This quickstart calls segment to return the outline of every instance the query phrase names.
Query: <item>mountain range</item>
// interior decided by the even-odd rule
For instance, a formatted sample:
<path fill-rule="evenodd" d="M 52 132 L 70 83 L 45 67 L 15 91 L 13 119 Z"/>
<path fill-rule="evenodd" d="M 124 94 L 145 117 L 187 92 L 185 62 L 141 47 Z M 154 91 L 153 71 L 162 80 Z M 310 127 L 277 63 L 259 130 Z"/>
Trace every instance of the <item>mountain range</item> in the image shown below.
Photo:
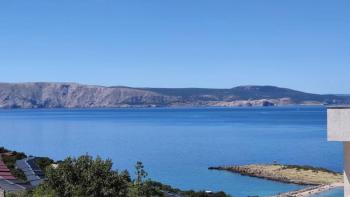
<path fill-rule="evenodd" d="M 189 88 L 137 88 L 117 86 L 109 87 L 101 86 L 85 85 L 74 83 L 0 83 L 0 108 L 97 108 L 130 107 L 166 107 L 189 106 L 205 106 L 222 107 L 245 106 L 270 106 L 293 105 L 311 105 L 350 104 L 350 96 L 344 95 L 333 95 L 329 94 L 325 95 L 308 93 L 280 87 L 270 86 L 240 86 L 229 89 Z"/>

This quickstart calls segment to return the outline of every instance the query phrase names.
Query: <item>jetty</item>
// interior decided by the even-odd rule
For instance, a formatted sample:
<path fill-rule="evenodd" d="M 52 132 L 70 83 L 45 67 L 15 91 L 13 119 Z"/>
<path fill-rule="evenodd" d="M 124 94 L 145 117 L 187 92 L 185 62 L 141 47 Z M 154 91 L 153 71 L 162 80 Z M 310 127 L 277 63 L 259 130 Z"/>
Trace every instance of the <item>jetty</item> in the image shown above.
<path fill-rule="evenodd" d="M 334 172 L 327 169 L 308 166 L 289 165 L 275 164 L 252 164 L 248 165 L 237 165 L 227 166 L 209 167 L 209 170 L 219 170 L 228 171 L 233 173 L 237 173 L 241 175 L 255 177 L 275 181 L 292 184 L 304 185 L 307 187 L 300 190 L 285 193 L 277 194 L 276 197 L 295 196 L 301 197 L 314 195 L 323 192 L 339 187 L 343 186 L 343 178 L 341 173 Z"/>

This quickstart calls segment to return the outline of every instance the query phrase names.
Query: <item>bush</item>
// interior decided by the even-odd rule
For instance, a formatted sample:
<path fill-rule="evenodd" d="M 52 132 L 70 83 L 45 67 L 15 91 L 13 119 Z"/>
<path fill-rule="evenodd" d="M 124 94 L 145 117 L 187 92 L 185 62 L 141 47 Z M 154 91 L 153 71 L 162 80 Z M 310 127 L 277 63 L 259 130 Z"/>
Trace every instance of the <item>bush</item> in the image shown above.
<path fill-rule="evenodd" d="M 77 196 L 106 197 L 123 197 L 127 196 L 128 190 L 128 182 L 130 179 L 128 174 L 120 173 L 117 171 L 112 170 L 112 160 L 103 160 L 98 156 L 95 160 L 90 156 L 86 155 L 78 158 L 68 158 L 58 165 L 56 169 L 52 168 L 48 168 L 46 172 L 47 178 L 43 187 L 53 190 L 58 196 L 67 197 Z"/>
<path fill-rule="evenodd" d="M 58 196 L 63 197 L 144 197 L 161 197 L 170 196 L 167 194 L 175 194 L 188 197 L 230 197 L 223 192 L 213 193 L 209 194 L 205 192 L 183 191 L 176 189 L 164 184 L 147 179 L 147 174 L 142 163 L 138 161 L 135 167 L 136 171 L 134 180 L 131 180 L 129 173 L 126 171 L 119 172 L 115 170 L 112 170 L 112 160 L 103 160 L 99 157 L 95 158 L 95 159 L 87 155 L 76 158 L 69 157 L 60 163 L 57 168 L 47 167 L 46 170 L 46 179 L 43 184 L 33 190 L 25 194 L 17 195 L 17 197 L 54 197 Z M 45 159 L 40 162 L 46 166 L 52 161 Z"/>
<path fill-rule="evenodd" d="M 47 157 L 36 157 L 34 161 L 39 168 L 43 171 L 45 172 L 47 167 L 54 163 L 55 162 L 51 159 Z"/>
<path fill-rule="evenodd" d="M 314 172 L 324 172 L 328 173 L 337 174 L 337 172 L 332 171 L 328 169 L 320 167 L 315 167 L 307 165 L 283 165 L 283 169 L 288 169 L 305 170 L 310 170 Z"/>

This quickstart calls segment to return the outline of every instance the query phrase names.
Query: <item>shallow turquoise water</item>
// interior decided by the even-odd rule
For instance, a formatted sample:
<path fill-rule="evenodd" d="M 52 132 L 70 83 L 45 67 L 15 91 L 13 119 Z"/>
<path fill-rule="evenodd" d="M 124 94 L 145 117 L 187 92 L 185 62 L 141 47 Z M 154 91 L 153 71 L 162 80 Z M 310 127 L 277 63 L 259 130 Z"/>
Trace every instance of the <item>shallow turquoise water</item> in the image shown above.
<path fill-rule="evenodd" d="M 300 186 L 284 184 L 222 172 L 206 170 L 210 166 L 236 164 L 261 163 L 270 163 L 274 161 L 289 164 L 304 164 L 324 167 L 339 171 L 342 169 L 341 150 L 341 144 L 326 142 L 326 113 L 323 107 L 272 107 L 270 108 L 179 108 L 137 109 L 101 109 L 89 110 L 83 109 L 27 110 L 0 110 L 0 145 L 30 154 L 62 159 L 69 155 L 74 156 L 87 153 L 113 159 L 116 168 L 132 170 L 133 166 L 137 160 L 143 161 L 151 177 L 166 183 L 183 189 L 210 190 L 216 191 L 222 190 L 237 196 L 259 195 L 264 196 L 301 188 Z"/>
<path fill-rule="evenodd" d="M 343 197 L 344 195 L 343 188 L 339 188 L 326 192 L 325 192 L 321 194 L 313 196 L 315 197 Z"/>

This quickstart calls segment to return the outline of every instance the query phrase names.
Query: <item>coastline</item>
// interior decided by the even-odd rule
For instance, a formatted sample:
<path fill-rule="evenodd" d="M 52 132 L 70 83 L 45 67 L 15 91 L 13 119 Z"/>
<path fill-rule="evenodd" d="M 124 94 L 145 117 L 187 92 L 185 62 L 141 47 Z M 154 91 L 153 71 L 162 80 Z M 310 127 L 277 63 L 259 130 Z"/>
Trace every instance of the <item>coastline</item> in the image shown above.
<path fill-rule="evenodd" d="M 243 147 L 244 146 L 239 146 L 241 142 L 239 141 L 238 140 L 237 145 L 233 146 L 231 144 L 231 142 L 232 138 L 237 137 L 236 133 L 235 135 L 230 135 L 230 139 L 228 139 L 229 143 L 230 141 L 229 146 L 225 147 L 227 146 L 214 146 L 210 145 L 213 147 L 224 147 L 223 150 L 225 154 L 222 154 L 222 157 L 225 159 L 220 158 L 221 162 L 223 160 L 227 162 L 227 158 L 226 160 L 227 155 L 231 155 L 228 153 L 232 153 L 232 152 L 236 153 L 233 155 L 238 155 L 235 157 L 232 157 L 231 160 L 231 164 L 233 159 L 234 158 L 234 161 L 238 161 L 236 162 L 239 163 L 244 164 L 242 163 L 247 162 L 243 160 L 247 160 L 251 159 L 246 157 L 249 155 L 244 154 L 247 153 L 246 149 L 243 148 L 245 147 L 249 147 L 248 151 L 251 148 L 247 145 L 252 145 L 249 143 Z M 299 188 L 302 188 L 306 187 L 304 186 L 302 187 L 293 185 L 283 184 L 276 183 L 268 181 L 266 181 L 262 180 L 261 182 L 263 183 L 267 182 L 269 184 L 268 187 L 265 188 L 271 190 L 276 190 L 274 191 L 269 193 L 271 195 L 281 193 L 286 191 L 290 191 L 295 190 Z M 234 178 L 231 178 L 230 176 L 231 175 L 227 173 L 223 173 L 222 175 L 219 173 L 214 173 L 219 175 L 216 176 L 219 177 L 218 179 L 222 177 L 224 178 L 229 177 L 227 180 L 229 181 L 224 180 L 226 181 L 224 182 L 223 182 L 225 185 L 224 184 L 225 189 L 228 188 L 227 192 L 228 191 L 230 191 L 230 193 L 235 194 L 234 192 L 238 191 L 236 192 L 239 194 L 241 193 L 240 188 L 236 189 L 236 191 L 230 190 L 229 186 L 230 187 L 232 187 L 230 184 L 227 188 L 226 185 L 226 183 L 228 186 L 227 182 L 228 184 L 231 179 L 235 179 L 237 177 L 238 177 L 237 182 L 237 183 L 232 181 L 229 183 L 232 183 L 232 185 L 237 185 L 241 186 L 243 184 L 241 184 L 242 182 L 245 183 L 244 181 L 247 180 L 248 183 L 250 179 L 251 178 L 243 177 L 239 178 L 238 176 L 234 176 Z M 237 109 L 238 110 L 233 109 L 231 110 L 229 109 L 225 110 L 225 109 L 221 111 L 224 113 L 224 114 L 228 112 L 226 111 L 242 111 L 243 113 L 247 113 L 248 110 L 250 114 L 250 111 L 256 111 L 258 112 L 256 114 L 260 116 L 260 114 L 262 114 L 261 116 L 265 116 L 265 114 L 268 118 L 271 114 L 272 115 L 275 113 L 270 113 L 270 111 L 275 111 L 275 109 L 279 108 L 277 107 L 273 107 L 269 108 L 269 107 L 267 108 L 255 108 L 255 109 L 253 108 L 250 110 L 250 108 L 246 108 L 246 111 L 243 107 L 243 110 Z M 36 118 L 35 119 L 40 119 L 38 120 L 34 120 L 33 123 L 35 123 L 34 126 L 38 124 L 42 124 L 40 122 L 41 117 L 38 118 L 37 117 L 37 115 L 40 115 L 41 116 L 41 114 L 32 113 L 28 113 L 27 115 L 27 113 L 23 114 L 19 113 L 18 115 L 16 114 L 3 114 L 5 118 L 5 116 L 11 116 L 9 117 L 15 116 L 19 116 L 19 118 L 21 118 L 19 121 L 17 121 L 15 122 L 19 124 L 17 125 L 26 125 L 22 123 L 26 123 L 20 120 L 24 118 L 22 118 L 23 116 L 31 118 L 32 117 Z M 271 149 L 270 146 L 269 144 L 268 146 L 267 142 L 265 146 L 265 144 L 252 144 L 254 147 L 258 145 L 261 145 L 263 147 L 267 147 L 271 150 L 275 150 L 277 154 L 278 153 L 277 157 L 281 157 L 279 156 L 285 154 L 285 152 L 283 151 L 278 151 L 278 150 L 276 151 L 276 150 L 275 148 L 280 146 L 281 145 L 279 144 L 284 145 L 287 143 L 283 140 L 280 141 L 282 142 L 280 142 L 276 145 L 273 143 L 268 143 L 271 144 Z M 188 114 L 187 111 L 188 110 L 180 110 L 182 109 L 176 110 L 176 109 L 173 111 L 182 112 L 179 114 L 184 115 L 180 118 L 185 118 L 192 116 L 194 114 L 199 114 L 200 111 L 204 111 L 205 114 L 209 114 L 211 115 L 207 117 L 213 117 L 211 114 L 214 114 L 215 116 L 215 113 L 207 113 L 208 110 L 211 111 L 210 109 L 206 110 L 207 109 L 199 110 L 199 112 L 196 110 L 192 110 L 195 112 L 192 114 L 188 115 L 186 114 Z M 276 156 L 272 155 L 274 156 L 268 156 L 271 155 L 267 153 L 266 155 L 266 150 L 264 150 L 254 148 L 253 150 L 257 152 L 258 154 L 260 150 L 261 150 L 261 154 L 264 154 L 264 159 L 269 160 L 267 161 L 272 161 L 274 160 Z M 253 193 L 267 193 L 264 187 L 262 189 L 261 188 L 259 192 L 258 190 L 256 191 L 255 192 L 254 187 L 251 187 L 254 189 L 249 188 L 250 192 Z M 51 119 L 55 117 L 57 115 L 54 113 L 47 113 L 49 114 L 44 114 L 45 116 L 44 115 L 45 121 L 47 118 Z M 107 136 L 109 136 L 104 133 L 105 131 L 100 129 L 100 127 L 97 127 L 96 132 L 98 134 L 100 134 L 99 132 L 101 132 L 101 136 L 102 135 Z M 294 132 L 293 132 L 293 135 L 285 135 L 283 133 L 283 138 L 290 138 L 288 137 L 293 136 L 291 137 L 299 135 L 298 132 Z M 325 161 L 321 160 L 319 162 L 315 162 L 317 166 L 318 165 L 323 165 L 328 164 L 324 162 L 327 162 L 327 158 L 326 157 Z M 60 113 L 58 114 L 60 118 L 62 118 L 67 119 L 65 118 L 66 114 L 71 115 L 70 110 L 66 110 L 69 112 L 67 113 L 62 114 Z M 218 139 L 222 139 L 222 136 L 224 135 L 221 135 L 222 133 L 215 133 L 212 135 L 213 139 L 215 139 L 214 137 L 218 136 Z M 308 158 L 306 157 L 300 157 L 300 159 L 298 158 L 299 159 L 295 161 L 302 163 L 303 162 L 307 162 L 308 160 L 304 158 Z M 304 108 L 304 109 L 307 113 L 305 114 L 309 114 L 313 115 L 314 113 L 314 110 L 312 110 L 307 109 L 309 108 Z M 13 145 L 10 143 L 9 142 L 7 146 L 12 147 L 12 149 L 17 149 L 17 148 L 16 144 Z M 202 172 L 205 172 L 208 166 L 205 164 L 201 166 L 201 169 L 204 171 Z M 31 147 L 33 146 L 27 146 L 28 145 L 22 147 L 26 147 L 21 149 L 26 150 L 34 149 Z M 240 152 L 239 148 L 240 149 L 246 150 L 243 152 L 242 150 L 242 153 L 244 153 L 242 156 L 245 156 L 241 158 L 243 158 L 242 160 L 239 156 L 240 156 Z M 259 135 L 252 135 L 251 134 L 252 138 L 262 139 L 260 138 L 261 136 Z M 89 115 L 89 117 L 94 118 L 95 118 L 95 114 L 93 112 L 92 116 L 91 113 L 85 113 Z M 50 152 L 50 156 L 56 157 L 57 153 L 53 152 Z M 223 164 L 219 161 L 213 161 L 214 164 L 218 165 Z M 13 132 L 11 131 L 11 127 L 3 127 L 6 128 L 2 130 L 9 130 L 9 132 Z M 45 141 L 48 142 L 55 142 L 55 140 L 47 139 L 45 138 Z M 61 135 L 60 130 L 61 129 L 57 129 L 58 135 L 55 135 L 55 137 L 59 136 Z M 46 133 L 45 129 L 46 130 L 45 128 L 44 132 L 41 133 L 43 133 L 42 136 L 39 136 L 43 138 L 46 137 L 46 136 L 45 131 Z M 26 128 L 25 128 L 21 126 L 22 127 L 18 127 L 19 129 L 20 130 L 27 131 Z M 69 143 L 64 142 L 66 143 L 61 143 L 64 144 L 73 144 L 71 143 L 75 141 L 73 140 L 69 141 L 67 142 Z M 271 116 L 275 119 L 272 119 L 271 124 L 272 125 L 273 125 L 273 121 L 277 120 L 276 119 L 276 117 L 275 116 Z M 179 122 L 182 123 L 183 120 L 181 119 L 180 121 L 177 119 L 175 119 L 178 125 L 179 123 Z M 86 124 L 86 123 L 82 121 L 78 121 L 82 123 L 80 124 L 83 125 L 81 128 L 85 128 L 84 125 L 82 124 Z M 299 111 L 297 112 L 298 109 L 296 109 L 291 112 L 293 113 L 299 113 Z M 108 124 L 110 124 L 107 121 L 103 120 L 103 123 L 107 125 Z M 201 120 L 200 124 L 206 126 L 207 128 L 207 124 L 202 123 L 202 122 Z M 66 129 L 71 133 L 73 133 L 74 129 L 70 130 Z M 231 130 L 230 126 L 229 129 L 222 130 L 223 131 L 229 131 Z M 151 111 L 159 111 L 159 110 L 155 109 L 154 110 L 152 109 L 148 110 Z M 308 128 L 307 128 L 304 130 L 306 134 L 308 132 Z M 319 112 L 317 111 L 323 111 L 323 109 L 318 109 L 316 110 L 315 111 Z M 5 134 L 8 136 L 17 136 L 14 134 L 15 135 L 7 135 L 6 133 L 5 131 L 4 134 Z M 38 132 L 36 130 L 30 135 L 37 134 L 34 132 Z M 66 150 L 69 154 L 70 150 L 69 149 L 65 149 L 65 152 Z M 215 183 L 220 184 L 221 182 L 219 181 L 215 181 Z M 49 146 L 45 146 L 44 145 L 45 149 L 50 148 Z M 269 132 L 270 129 L 271 131 L 271 128 L 269 128 L 265 130 Z M 221 143 L 223 143 L 219 140 L 217 140 L 218 144 Z M 281 110 L 286 111 L 290 111 L 288 110 L 284 110 L 282 106 L 281 109 Z M 221 118 L 222 116 L 221 117 L 221 112 L 220 110 L 217 111 L 220 111 L 220 116 L 217 118 Z M 221 128 L 219 127 L 218 126 L 218 131 L 220 131 L 221 132 Z M 193 162 L 196 166 L 197 164 L 198 163 L 200 162 Z M 236 152 L 234 152 L 236 150 L 231 150 L 233 149 L 237 149 L 239 150 Z M 255 183 L 254 179 L 256 180 L 254 177 L 252 182 L 251 180 L 251 182 Z M 233 113 L 235 115 L 232 115 L 234 118 L 236 113 L 237 112 Z M 221 121 L 222 120 L 226 120 L 226 119 L 217 119 Z M 239 128 L 246 129 L 243 127 L 239 126 Z M 212 120 L 216 121 L 216 119 L 210 119 L 212 122 Z M 255 125 L 259 127 L 261 125 L 259 124 Z M 91 138 L 81 138 L 84 139 L 88 139 L 88 140 Z M 331 167 L 335 166 L 336 169 L 336 165 L 331 165 Z M 258 180 L 256 181 L 260 184 L 260 181 Z M 151 121 L 147 119 L 147 122 L 150 122 Z M 287 151 L 291 150 L 289 148 L 288 147 Z M 104 142 L 108 144 L 109 141 Z M 230 151 L 227 153 L 225 150 L 226 150 Z M 300 129 L 300 127 L 296 127 L 298 128 L 299 131 Z M 289 146 L 293 148 L 291 149 L 294 149 L 293 146 Z M 311 120 L 314 120 L 314 118 L 313 118 L 310 119 Z M 249 124 L 250 122 L 250 118 L 248 122 Z M 212 123 L 208 121 L 210 125 L 211 123 L 212 125 Z M 112 129 L 116 128 L 115 127 L 110 128 Z M 106 129 L 106 132 L 108 132 L 108 129 Z M 305 149 L 305 150 L 309 150 L 307 149 L 306 149 L 307 147 L 307 145 Z M 236 184 L 239 182 L 241 182 L 240 184 Z M 162 110 L 163 112 L 163 110 L 163 109 L 160 109 L 161 112 Z M 183 111 L 184 111 L 186 112 L 182 114 Z M 277 118 L 282 117 L 284 116 L 280 116 Z M 66 136 L 68 136 L 67 139 L 70 135 L 70 134 Z M 169 111 L 165 109 L 164 110 L 165 111 Z M 254 116 L 252 116 L 253 118 L 251 119 L 254 119 Z M 267 121 L 265 121 L 268 123 L 271 123 Z M 183 126 L 180 124 L 181 128 Z M 280 129 L 279 128 L 277 129 L 276 130 L 276 131 Z M 120 129 L 123 133 L 125 131 L 123 131 Z M 296 135 L 294 135 L 294 133 L 298 134 Z M 192 168 L 193 168 L 193 166 L 189 166 Z M 146 111 L 147 111 L 147 109 L 143 110 Z M 98 124 L 99 124 L 99 122 L 95 123 Z M 200 154 L 203 155 L 207 155 L 205 154 Z M 308 121 L 309 119 L 305 119 Z M 245 134 L 242 136 L 246 136 Z M 305 154 L 306 156 L 309 154 Z M 316 157 L 317 159 L 320 157 Z M 302 109 L 302 108 L 301 106 L 300 109 Z M 208 142 L 212 141 L 214 140 L 209 140 L 211 141 Z M 203 150 L 206 150 L 206 146 L 205 149 Z M 251 185 L 255 186 L 254 184 Z M 190 110 L 191 112 L 193 111 L 191 110 Z M 138 115 L 137 112 L 136 115 Z M 252 114 L 255 115 L 255 114 L 256 113 Z M 86 115 L 84 114 L 83 114 L 84 116 Z M 139 119 L 140 118 L 136 119 L 139 120 Z M 137 129 L 139 129 L 138 126 Z M 258 130 L 259 132 L 261 131 L 259 130 Z M 96 134 L 92 135 L 95 136 L 95 135 Z M 232 144 L 236 144 L 234 143 L 232 143 Z M 102 147 L 104 147 L 103 144 Z M 239 154 L 236 154 L 237 152 Z M 243 181 L 240 180 L 244 179 L 243 180 Z M 235 187 L 236 187 L 238 186 L 233 186 Z M 262 194 L 259 195 L 262 196 Z M 215 111 L 217 110 L 212 110 Z M 206 120 L 208 119 L 203 119 Z M 228 120 L 230 119 L 227 119 L 227 121 Z M 195 131 L 194 128 L 193 130 Z M 271 136 L 266 136 L 269 137 Z M 59 139 L 61 138 L 56 138 Z M 263 139 L 265 140 L 264 137 Z M 269 139 L 268 141 L 270 142 Z M 30 152 L 29 150 L 28 153 Z M 294 188 L 297 187 L 298 187 L 298 188 Z M 272 188 L 274 189 L 269 189 Z M 297 106 L 296 108 L 298 108 Z M 218 109 L 220 109 L 219 107 Z M 133 111 L 132 109 L 131 111 Z M 137 109 L 136 111 L 138 111 Z M 300 110 L 302 111 L 304 110 Z M 167 113 L 169 112 L 165 112 Z M 239 114 L 241 114 L 240 112 Z M 289 112 L 288 114 L 290 114 Z M 72 115 L 74 115 L 73 113 Z M 204 116 L 206 117 L 208 116 Z M 79 116 L 78 118 L 80 118 Z M 197 118 L 196 116 L 195 118 Z M 190 118 L 189 120 L 191 120 Z M 113 125 L 114 126 L 114 122 Z M 148 124 L 150 123 L 146 123 Z M 171 124 L 173 124 L 172 122 Z M 58 128 L 60 128 L 59 126 Z M 76 128 L 78 128 L 77 126 Z M 118 126 L 117 128 L 119 128 Z M 12 138 L 14 137 L 10 137 Z M 102 139 L 101 137 L 100 139 Z M 262 143 L 264 143 L 263 141 Z M 28 149 L 26 148 L 28 147 Z M 197 149 L 196 147 L 195 149 Z M 320 150 L 322 150 L 321 148 Z M 293 151 L 289 151 L 291 152 Z M 307 151 L 306 153 L 308 153 Z M 323 155 L 322 153 L 321 155 Z M 202 175 L 201 173 L 200 175 Z M 203 177 L 205 177 L 204 175 Z M 270 185 L 271 183 L 271 187 Z M 248 190 L 247 192 L 249 192 Z M 279 113 L 279 110 L 278 111 Z M 163 116 L 163 113 L 162 114 Z M 230 116 L 231 118 L 231 115 Z M 89 120 L 90 122 L 90 119 Z M 293 122 L 294 124 L 294 121 Z M 265 122 L 264 123 L 265 125 Z M 226 129 L 226 126 L 225 127 Z M 197 131 L 197 128 L 196 129 Z M 102 131 L 99 131 L 100 130 Z M 235 148 L 232 148 L 233 147 Z M 204 173 L 203 174 L 205 175 Z M 274 186 L 275 185 L 277 186 Z M 281 185 L 283 186 L 280 186 Z M 279 189 L 276 189 L 277 188 Z"/>
<path fill-rule="evenodd" d="M 307 197 L 323 193 L 339 187 L 343 187 L 343 184 L 341 183 L 332 183 L 334 184 L 321 185 L 308 187 L 300 190 L 292 191 L 272 196 L 273 197 L 289 197 L 293 196 L 298 197 Z"/>
<path fill-rule="evenodd" d="M 248 176 L 253 177 L 290 184 L 304 185 L 308 187 L 302 189 L 278 194 L 272 197 L 291 197 L 289 196 L 304 197 L 311 196 L 325 192 L 335 188 L 343 186 L 342 179 L 342 175 L 338 173 L 322 168 L 318 168 L 310 166 L 285 165 L 277 164 L 249 164 L 251 165 L 235 166 L 227 166 L 209 167 L 208 170 L 213 170 L 226 171 L 239 174 L 243 176 Z"/>
<path fill-rule="evenodd" d="M 258 108 L 285 108 L 292 107 L 290 108 L 297 107 L 327 107 L 327 105 L 321 104 L 287 104 L 285 105 L 281 105 L 261 106 L 257 105 L 249 106 L 226 106 L 204 105 L 165 105 L 163 106 L 159 105 L 155 106 L 139 105 L 118 106 L 106 107 L 42 107 L 24 108 L 20 107 L 18 108 L 0 107 L 0 110 L 106 110 L 110 109 L 111 110 L 116 109 L 114 110 L 123 109 L 235 109 L 246 108 L 248 109 L 253 108 L 251 109 Z"/>
<path fill-rule="evenodd" d="M 225 89 L 201 88 L 137 88 L 121 86 L 98 86 L 73 83 L 37 82 L 30 83 L 0 83 L 0 91 L 2 94 L 0 98 L 0 108 L 103 108 L 114 107 L 118 108 L 135 107 L 168 107 L 174 106 L 178 107 L 182 106 L 223 107 L 231 107 L 272 106 L 295 105 L 316 105 L 339 104 L 346 104 L 350 103 L 350 96 L 348 97 L 333 95 L 313 94 L 290 89 L 273 86 L 239 86 L 232 88 Z"/>

